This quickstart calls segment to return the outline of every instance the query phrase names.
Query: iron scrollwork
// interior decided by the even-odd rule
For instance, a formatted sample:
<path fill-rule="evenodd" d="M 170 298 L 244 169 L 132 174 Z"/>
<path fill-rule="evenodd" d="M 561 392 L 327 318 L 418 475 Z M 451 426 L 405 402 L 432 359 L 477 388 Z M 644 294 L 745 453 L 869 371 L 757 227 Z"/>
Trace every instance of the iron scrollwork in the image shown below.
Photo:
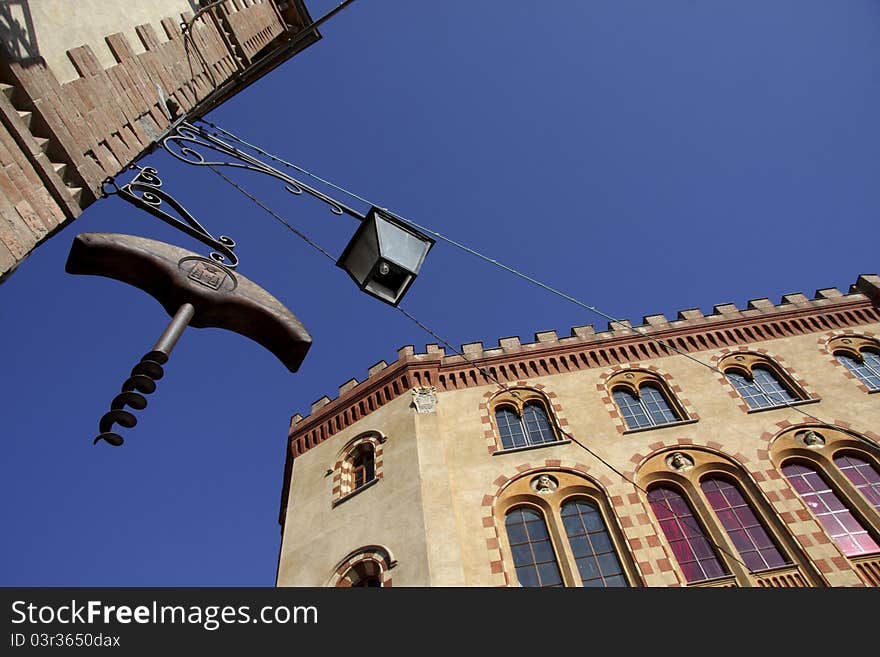
<path fill-rule="evenodd" d="M 174 128 L 173 132 L 164 138 L 162 142 L 164 149 L 179 160 L 192 165 L 214 167 L 219 166 L 237 168 L 264 174 L 281 181 L 288 192 L 297 195 L 305 193 L 325 203 L 333 213 L 339 215 L 346 214 L 361 221 L 365 219 L 364 215 L 301 181 L 288 175 L 227 143 L 204 129 L 183 121 Z M 202 153 L 206 151 L 216 153 L 230 159 L 219 160 L 210 160 Z"/>
<path fill-rule="evenodd" d="M 234 269 L 239 261 L 233 250 L 236 245 L 233 239 L 223 234 L 216 238 L 209 232 L 175 199 L 162 189 L 162 182 L 155 168 L 132 165 L 139 172 L 132 180 L 115 191 L 120 197 L 215 250 L 210 253 L 210 258 L 230 269 Z M 178 218 L 163 208 L 163 204 L 177 212 Z"/>

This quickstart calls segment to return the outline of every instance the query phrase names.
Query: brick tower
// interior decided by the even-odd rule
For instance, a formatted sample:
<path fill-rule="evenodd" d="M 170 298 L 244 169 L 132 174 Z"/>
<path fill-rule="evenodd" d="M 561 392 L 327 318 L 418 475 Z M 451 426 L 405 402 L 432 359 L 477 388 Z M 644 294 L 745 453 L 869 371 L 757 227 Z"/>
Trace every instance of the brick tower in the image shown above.
<path fill-rule="evenodd" d="M 11 0 L 0 5 L 0 242 L 0 282 L 11 273 L 33 249 L 81 214 L 101 194 L 102 181 L 119 173 L 151 149 L 176 117 L 198 118 L 320 38 L 302 0 L 141 0 L 135 3 L 110 0 Z"/>

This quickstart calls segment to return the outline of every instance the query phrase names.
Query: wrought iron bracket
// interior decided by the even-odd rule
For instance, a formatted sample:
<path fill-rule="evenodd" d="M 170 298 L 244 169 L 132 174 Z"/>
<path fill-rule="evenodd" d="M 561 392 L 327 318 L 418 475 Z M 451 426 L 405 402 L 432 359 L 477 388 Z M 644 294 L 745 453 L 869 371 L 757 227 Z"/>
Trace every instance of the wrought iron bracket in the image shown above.
<path fill-rule="evenodd" d="M 137 170 L 137 174 L 128 184 L 118 187 L 113 179 L 107 179 L 104 183 L 104 195 L 115 194 L 124 200 L 158 218 L 169 225 L 215 250 L 210 253 L 210 258 L 230 269 L 234 269 L 239 261 L 233 250 L 236 245 L 233 239 L 224 235 L 215 237 L 178 201 L 162 188 L 162 182 L 156 169 L 132 164 L 130 168 Z M 166 207 L 176 212 L 177 216 L 165 210 Z M 106 191 L 107 186 L 114 188 L 111 192 Z"/>
<path fill-rule="evenodd" d="M 174 127 L 172 131 L 161 140 L 163 148 L 180 161 L 196 166 L 237 168 L 267 175 L 282 182 L 286 191 L 296 195 L 307 194 L 325 203 L 334 214 L 341 215 L 346 214 L 360 221 L 365 221 L 365 215 L 320 191 L 224 141 L 201 127 L 182 121 Z M 209 159 L 218 155 L 222 159 Z"/>

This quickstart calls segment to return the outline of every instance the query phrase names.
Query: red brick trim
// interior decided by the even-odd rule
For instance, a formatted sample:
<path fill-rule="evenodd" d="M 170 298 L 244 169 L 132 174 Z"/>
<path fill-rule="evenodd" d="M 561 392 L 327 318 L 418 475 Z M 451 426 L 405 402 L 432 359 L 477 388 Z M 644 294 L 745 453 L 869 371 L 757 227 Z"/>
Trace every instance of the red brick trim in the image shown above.
<path fill-rule="evenodd" d="M 351 477 L 351 465 L 353 452 L 359 447 L 365 444 L 370 444 L 373 450 L 374 462 L 374 478 L 378 481 L 384 477 L 383 459 L 383 445 L 386 439 L 380 432 L 372 431 L 358 435 L 347 443 L 337 455 L 337 459 L 333 469 L 333 475 L 331 491 L 331 504 L 335 505 L 353 493 Z"/>
<path fill-rule="evenodd" d="M 484 495 L 482 502 L 482 522 L 488 555 L 487 563 L 492 581 L 494 586 L 513 586 L 516 581 L 512 564 L 506 562 L 500 548 L 500 534 L 501 530 L 496 521 L 496 508 L 506 489 L 516 480 L 533 476 L 538 473 L 551 472 L 566 472 L 583 477 L 599 490 L 612 507 L 612 515 L 619 524 L 634 556 L 633 544 L 625 528 L 641 521 L 621 513 L 627 509 L 616 505 L 608 492 L 608 488 L 613 482 L 607 475 L 592 473 L 589 465 L 558 459 L 547 459 L 541 463 L 524 463 L 516 466 L 505 474 L 501 474 L 493 481 L 497 489 L 491 494 Z"/>
<path fill-rule="evenodd" d="M 867 386 L 845 366 L 836 358 L 829 346 L 831 342 L 839 338 L 855 338 L 868 340 L 875 343 L 880 349 L 880 337 L 876 334 L 870 331 L 855 332 L 848 330 L 840 330 L 827 333 L 819 337 L 818 342 L 819 346 L 826 354 L 828 360 L 836 368 L 843 373 L 845 377 L 853 381 L 865 393 L 874 392 Z"/>
<path fill-rule="evenodd" d="M 336 568 L 329 582 L 330 587 L 350 587 L 366 577 L 378 577 L 382 587 L 392 587 L 392 580 L 389 571 L 398 564 L 388 549 L 381 546 L 367 546 L 356 551 L 345 558 Z"/>

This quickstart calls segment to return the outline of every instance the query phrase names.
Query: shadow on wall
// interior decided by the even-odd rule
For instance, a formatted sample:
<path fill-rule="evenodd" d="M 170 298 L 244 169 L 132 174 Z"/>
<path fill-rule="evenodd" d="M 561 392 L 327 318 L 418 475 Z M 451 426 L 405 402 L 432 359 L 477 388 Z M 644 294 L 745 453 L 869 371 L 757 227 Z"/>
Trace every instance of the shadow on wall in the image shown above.
<path fill-rule="evenodd" d="M 28 0 L 0 0 L 0 44 L 3 48 L 5 55 L 17 62 L 25 62 L 35 59 L 40 55 Z"/>

